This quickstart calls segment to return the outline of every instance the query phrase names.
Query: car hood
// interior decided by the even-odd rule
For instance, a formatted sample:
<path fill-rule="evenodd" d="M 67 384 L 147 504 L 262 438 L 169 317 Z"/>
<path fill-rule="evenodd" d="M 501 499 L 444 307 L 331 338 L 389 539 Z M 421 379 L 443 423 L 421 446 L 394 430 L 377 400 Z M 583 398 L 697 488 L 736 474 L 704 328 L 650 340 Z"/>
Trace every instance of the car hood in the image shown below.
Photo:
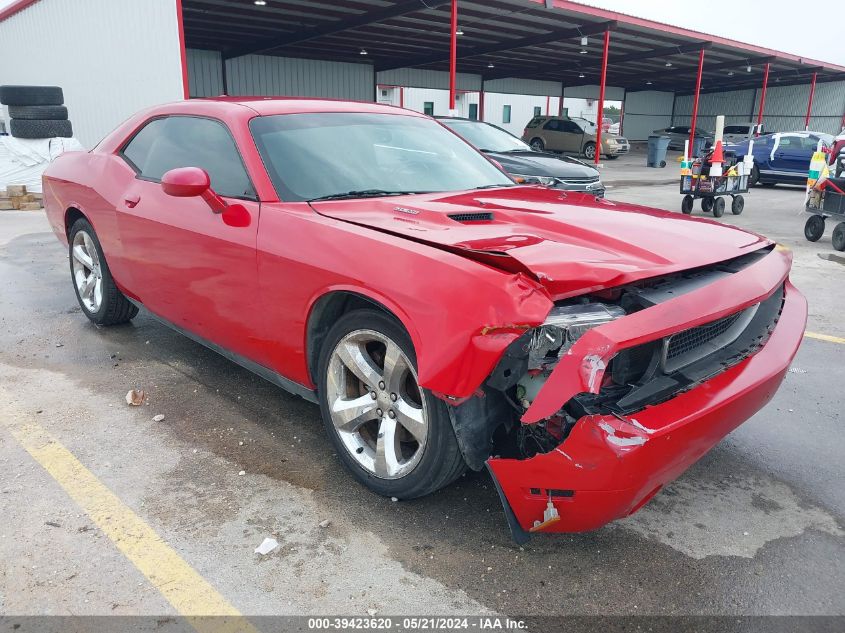
<path fill-rule="evenodd" d="M 485 152 L 487 156 L 501 164 L 505 171 L 512 174 L 566 178 L 593 178 L 599 176 L 598 171 L 576 160 L 558 156 L 554 154 L 527 150 L 503 153 L 497 152 Z"/>
<path fill-rule="evenodd" d="M 555 300 L 639 280 L 728 260 L 770 244 L 764 237 L 713 221 L 595 198 L 586 194 L 537 187 L 520 186 L 449 194 L 430 194 L 336 201 L 313 202 L 312 207 L 322 215 L 430 245 L 507 271 L 529 274 L 543 285 Z"/>

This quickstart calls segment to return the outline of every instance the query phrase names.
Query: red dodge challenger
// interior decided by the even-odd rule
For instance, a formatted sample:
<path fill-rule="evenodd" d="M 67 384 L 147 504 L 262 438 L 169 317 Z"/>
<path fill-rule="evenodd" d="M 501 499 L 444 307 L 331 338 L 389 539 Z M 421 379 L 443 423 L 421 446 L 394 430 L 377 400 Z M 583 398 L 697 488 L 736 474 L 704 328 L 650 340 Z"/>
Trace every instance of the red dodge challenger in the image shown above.
<path fill-rule="evenodd" d="M 329 439 L 352 476 L 376 493 L 406 499 L 433 493 L 469 469 L 489 468 L 515 538 L 522 542 L 530 532 L 590 531 L 636 510 L 772 398 L 801 342 L 807 302 L 789 281 L 790 253 L 761 236 L 718 223 L 558 190 L 516 184 L 493 163 L 432 118 L 389 106 L 317 99 L 223 99 L 187 101 L 153 108 L 131 118 L 89 152 L 64 153 L 44 175 L 45 207 L 54 232 L 69 249 L 72 282 L 84 314 L 98 326 L 128 322 L 142 307 L 168 325 L 287 390 L 319 404 Z"/>

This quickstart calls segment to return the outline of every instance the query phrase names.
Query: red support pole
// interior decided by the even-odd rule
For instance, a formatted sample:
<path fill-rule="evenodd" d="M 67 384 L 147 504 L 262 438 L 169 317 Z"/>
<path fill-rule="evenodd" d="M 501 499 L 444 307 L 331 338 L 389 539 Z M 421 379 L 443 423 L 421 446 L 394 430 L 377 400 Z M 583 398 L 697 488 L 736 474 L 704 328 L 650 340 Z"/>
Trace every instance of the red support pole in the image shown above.
<path fill-rule="evenodd" d="M 764 70 L 764 75 L 762 88 L 757 122 L 758 126 L 762 124 L 763 120 L 765 101 L 769 73 L 770 63 L 766 63 Z M 759 137 L 759 130 L 757 134 Z"/>
<path fill-rule="evenodd" d="M 549 116 L 550 112 L 550 96 L 547 96 L 546 99 L 546 116 Z"/>
<path fill-rule="evenodd" d="M 404 86 L 400 86 L 399 89 L 399 106 L 400 108 L 404 108 Z"/>
<path fill-rule="evenodd" d="M 809 129 L 809 124 L 811 113 L 815 89 L 816 85 L 817 74 L 815 71 L 812 76 L 807 111 L 805 119 L 805 131 Z"/>
<path fill-rule="evenodd" d="M 180 57 L 183 91 L 183 99 L 190 99 L 190 92 L 188 72 L 183 13 L 182 0 L 176 0 L 176 10 L 177 16 Z M 224 93 L 227 92 L 224 85 Z M 225 59 L 222 63 L 225 65 Z"/>
<path fill-rule="evenodd" d="M 558 116 L 562 117 L 563 116 L 564 104 L 564 98 L 562 93 L 559 99 Z"/>
<path fill-rule="evenodd" d="M 596 138 L 595 159 L 596 166 L 600 163 L 601 151 L 601 143 L 602 125 L 604 102 L 606 83 L 606 77 L 609 49 L 610 31 L 606 30 L 604 36 L 604 44 L 600 84 L 600 89 L 598 106 Z"/>
<path fill-rule="evenodd" d="M 691 122 L 689 142 L 689 147 L 690 157 L 693 157 L 693 151 L 695 134 L 700 96 L 701 85 L 703 70 L 704 55 L 705 51 L 702 48 L 699 52 L 699 58 L 695 92 Z"/>
<path fill-rule="evenodd" d="M 479 92 L 479 120 L 484 122 L 484 101 L 485 93 L 483 89 Z"/>
<path fill-rule="evenodd" d="M 455 107 L 456 85 L 456 70 L 457 56 L 456 52 L 457 46 L 457 29 L 458 25 L 457 16 L 457 0 L 451 0 L 451 22 L 450 45 L 450 64 L 449 103 L 450 115 L 454 113 Z"/>

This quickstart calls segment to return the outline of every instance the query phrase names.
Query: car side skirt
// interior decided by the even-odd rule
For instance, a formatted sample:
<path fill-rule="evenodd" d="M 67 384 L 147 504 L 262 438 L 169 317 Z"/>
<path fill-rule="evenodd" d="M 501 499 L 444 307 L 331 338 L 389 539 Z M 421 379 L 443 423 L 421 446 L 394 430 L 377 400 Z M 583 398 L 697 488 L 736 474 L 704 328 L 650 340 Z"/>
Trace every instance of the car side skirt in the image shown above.
<path fill-rule="evenodd" d="M 289 379 L 274 371 L 249 359 L 224 348 L 177 325 L 161 317 L 145 307 L 142 303 L 129 297 L 131 302 L 163 324 L 184 336 L 219 354 L 228 360 L 244 368 L 280 388 L 307 401 L 317 404 L 318 400 L 316 391 Z"/>

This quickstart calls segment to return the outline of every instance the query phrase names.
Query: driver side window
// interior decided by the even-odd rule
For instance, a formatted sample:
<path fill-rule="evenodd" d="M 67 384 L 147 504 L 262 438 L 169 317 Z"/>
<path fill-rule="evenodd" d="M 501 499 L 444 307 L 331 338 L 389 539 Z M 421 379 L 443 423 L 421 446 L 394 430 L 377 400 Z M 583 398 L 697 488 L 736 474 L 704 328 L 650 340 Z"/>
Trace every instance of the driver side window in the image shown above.
<path fill-rule="evenodd" d="M 186 116 L 172 116 L 151 120 L 135 135 L 123 149 L 123 156 L 141 177 L 158 183 L 165 172 L 178 167 L 200 167 L 209 174 L 212 188 L 221 196 L 240 198 L 255 198 L 255 193 L 233 139 L 227 128 L 220 122 L 210 119 Z"/>

